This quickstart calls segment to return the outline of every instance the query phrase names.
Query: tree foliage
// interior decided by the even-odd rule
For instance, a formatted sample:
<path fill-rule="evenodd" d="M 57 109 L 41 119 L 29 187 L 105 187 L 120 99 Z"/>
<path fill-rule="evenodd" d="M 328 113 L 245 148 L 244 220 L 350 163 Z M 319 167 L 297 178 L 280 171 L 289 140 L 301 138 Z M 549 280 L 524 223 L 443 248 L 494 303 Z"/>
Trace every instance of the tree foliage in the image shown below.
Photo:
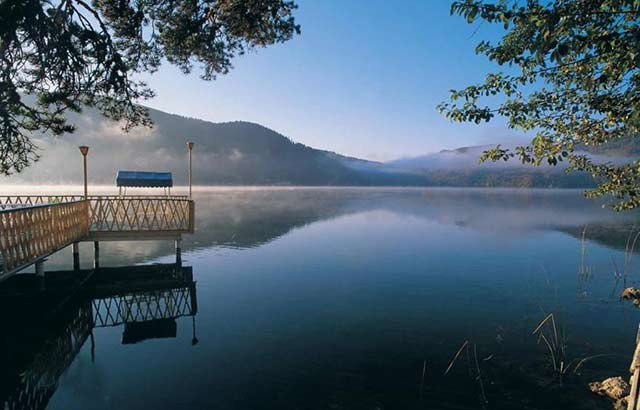
<path fill-rule="evenodd" d="M 585 170 L 599 182 L 596 188 L 587 192 L 588 196 L 614 195 L 616 210 L 640 207 L 640 160 L 631 160 L 623 164 L 597 163 L 580 149 L 584 146 L 593 148 L 626 138 L 637 144 L 640 127 L 640 0 L 569 0 L 541 1 L 537 0 L 489 2 L 466 0 L 452 3 L 451 13 L 464 17 L 469 23 L 482 22 L 501 24 L 506 32 L 496 43 L 481 41 L 476 48 L 476 52 L 505 67 L 507 72 L 488 73 L 483 83 L 458 90 L 451 90 L 450 101 L 440 104 L 438 108 L 454 121 L 481 123 L 499 116 L 506 117 L 510 128 L 531 132 L 535 134 L 530 144 L 510 150 L 498 146 L 484 153 L 481 160 L 507 160 L 514 157 L 525 163 L 540 165 L 543 161 L 553 165 L 568 160 L 570 170 Z"/>
<path fill-rule="evenodd" d="M 38 157 L 38 151 L 30 136 L 35 131 L 49 131 L 56 135 L 73 131 L 73 125 L 65 121 L 66 110 L 80 111 L 83 106 L 94 106 L 111 119 L 123 121 L 125 131 L 134 126 L 151 124 L 148 114 L 137 102 L 153 96 L 153 91 L 143 82 L 136 79 L 139 73 L 156 71 L 164 60 L 188 75 L 196 65 L 200 68 L 200 78 L 210 80 L 229 71 L 234 57 L 254 48 L 286 41 L 300 31 L 292 14 L 296 6 L 291 0 L 0 0 L 0 174 L 19 172 Z M 24 95 L 37 96 L 36 102 L 26 101 Z"/>

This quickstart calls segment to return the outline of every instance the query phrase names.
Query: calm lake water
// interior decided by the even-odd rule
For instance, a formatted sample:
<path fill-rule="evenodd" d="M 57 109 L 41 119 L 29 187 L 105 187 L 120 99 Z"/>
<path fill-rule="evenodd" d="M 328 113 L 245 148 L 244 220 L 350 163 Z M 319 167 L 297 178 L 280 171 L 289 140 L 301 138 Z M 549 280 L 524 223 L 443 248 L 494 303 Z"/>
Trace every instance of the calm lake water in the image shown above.
<path fill-rule="evenodd" d="M 137 290 L 105 307 L 111 296 L 94 294 L 68 300 L 42 320 L 31 312 L 21 318 L 19 303 L 2 312 L 0 379 L 0 407 L 56 410 L 83 409 L 610 409 L 612 404 L 588 391 L 587 382 L 627 374 L 640 315 L 639 310 L 617 298 L 623 286 L 640 282 L 640 261 L 632 254 L 625 265 L 625 244 L 640 219 L 636 213 L 618 214 L 582 197 L 579 191 L 552 191 L 433 189 L 259 189 L 222 188 L 196 191 L 196 234 L 184 238 L 183 265 L 192 268 L 194 287 L 179 297 L 197 298 L 197 312 L 176 311 L 175 317 L 163 317 L 162 307 L 180 305 L 184 299 L 165 300 L 149 310 L 152 325 L 96 321 L 95 314 L 115 311 L 135 322 L 125 302 L 151 293 Z M 101 266 L 131 267 L 174 262 L 173 243 L 166 242 L 101 243 Z M 532 331 L 552 312 L 559 337 L 566 345 L 562 367 L 570 366 L 561 380 L 553 370 L 548 348 Z M 47 270 L 71 270 L 71 249 L 66 249 L 48 260 Z M 87 243 L 81 246 L 82 267 L 90 268 L 93 248 Z M 550 339 L 554 338 L 550 320 L 540 331 Z M 445 371 L 458 351 L 459 355 L 446 375 Z"/>

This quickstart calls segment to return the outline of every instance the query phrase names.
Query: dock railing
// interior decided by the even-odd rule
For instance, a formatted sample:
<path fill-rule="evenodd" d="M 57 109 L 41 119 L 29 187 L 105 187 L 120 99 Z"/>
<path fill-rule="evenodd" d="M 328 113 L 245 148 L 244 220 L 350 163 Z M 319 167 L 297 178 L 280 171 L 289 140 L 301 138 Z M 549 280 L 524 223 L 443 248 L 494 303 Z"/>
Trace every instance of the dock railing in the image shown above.
<path fill-rule="evenodd" d="M 17 196 L 0 196 L 0 280 L 12 273 L 16 272 L 46 256 L 75 242 L 84 241 L 178 238 L 183 234 L 194 233 L 195 202 L 186 196 L 130 196 L 106 195 L 88 196 L 86 201 L 82 195 L 47 195 Z"/>
<path fill-rule="evenodd" d="M 90 196 L 89 201 L 90 233 L 94 234 L 107 233 L 152 233 L 173 232 L 192 233 L 194 229 L 194 202 L 185 196 Z"/>
<path fill-rule="evenodd" d="M 194 229 L 194 203 L 188 196 L 179 195 L 163 196 L 141 195 L 137 196 L 123 195 L 94 195 L 88 196 L 89 204 L 89 232 L 138 232 L 181 231 L 187 233 L 192 233 Z M 0 196 L 0 210 L 8 210 L 41 205 L 52 205 L 85 200 L 82 195 L 15 195 L 11 196 Z"/>
<path fill-rule="evenodd" d="M 73 201 L 62 203 L 15 207 L 0 209 L 0 253 L 2 265 L 0 276 L 17 271 L 58 250 L 88 235 L 89 221 L 88 208 L 85 201 Z"/>

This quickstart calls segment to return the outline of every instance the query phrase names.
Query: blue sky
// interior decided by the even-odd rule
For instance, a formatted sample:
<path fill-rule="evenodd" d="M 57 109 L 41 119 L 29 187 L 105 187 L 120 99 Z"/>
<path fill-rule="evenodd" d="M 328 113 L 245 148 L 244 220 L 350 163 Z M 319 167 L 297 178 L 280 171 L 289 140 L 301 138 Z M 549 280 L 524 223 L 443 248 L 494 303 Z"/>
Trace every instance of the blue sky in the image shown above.
<path fill-rule="evenodd" d="M 474 52 L 475 44 L 484 39 L 496 39 L 500 28 L 487 25 L 468 25 L 462 18 L 449 15 L 450 0 L 389 1 L 385 0 L 301 0 L 295 15 L 303 33 L 286 43 L 258 50 L 236 60 L 233 72 L 209 83 L 199 80 L 196 69 L 190 76 L 184 76 L 176 69 L 167 65 L 147 80 L 159 95 L 146 105 L 169 112 L 216 122 L 242 120 L 263 124 L 303 144 L 372 160 L 386 160 L 437 151 L 446 148 L 510 141 L 522 138 L 499 122 L 479 125 L 451 123 L 436 112 L 436 105 L 447 98 L 449 89 L 464 86 L 481 80 L 489 70 L 495 70 L 496 66 Z"/>

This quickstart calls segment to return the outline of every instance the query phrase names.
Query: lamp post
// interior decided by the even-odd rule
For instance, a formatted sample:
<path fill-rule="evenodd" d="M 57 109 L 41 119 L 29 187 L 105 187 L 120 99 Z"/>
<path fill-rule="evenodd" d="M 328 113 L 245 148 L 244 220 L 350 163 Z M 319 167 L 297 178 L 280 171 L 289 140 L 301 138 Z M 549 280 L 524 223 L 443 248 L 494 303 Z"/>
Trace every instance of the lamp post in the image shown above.
<path fill-rule="evenodd" d="M 84 180 L 84 194 L 85 200 L 87 199 L 88 195 L 88 187 L 87 166 L 87 155 L 89 150 L 89 146 L 79 146 L 80 151 L 83 156 L 83 160 Z"/>
<path fill-rule="evenodd" d="M 189 172 L 188 176 L 189 184 L 189 198 L 193 197 L 192 196 L 192 151 L 194 144 L 193 142 L 187 142 L 187 145 L 189 153 Z"/>

